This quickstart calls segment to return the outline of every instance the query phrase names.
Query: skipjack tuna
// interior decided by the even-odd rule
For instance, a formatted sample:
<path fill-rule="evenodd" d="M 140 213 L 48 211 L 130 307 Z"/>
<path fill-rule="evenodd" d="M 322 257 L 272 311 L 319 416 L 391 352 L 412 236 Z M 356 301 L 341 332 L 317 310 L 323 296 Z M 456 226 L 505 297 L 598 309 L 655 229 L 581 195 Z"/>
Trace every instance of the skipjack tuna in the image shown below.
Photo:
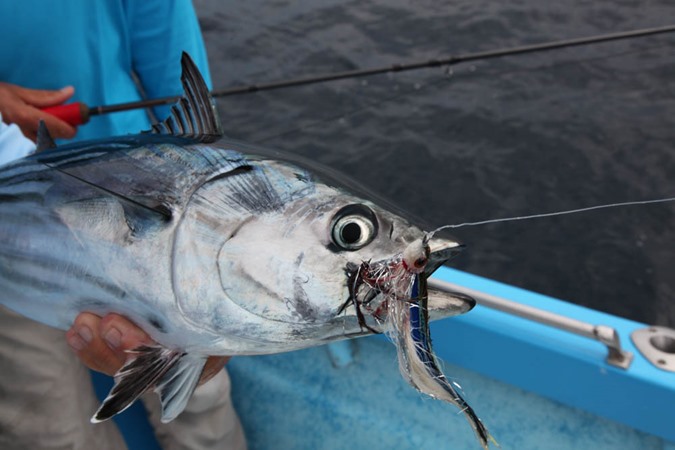
<path fill-rule="evenodd" d="M 457 405 L 468 418 L 484 448 L 489 445 L 490 434 L 454 386 L 439 370 L 430 343 L 428 320 L 468 312 L 475 304 L 471 298 L 427 288 L 426 277 L 462 249 L 458 242 L 436 238 L 374 204 L 318 181 L 301 166 L 266 156 L 248 156 L 251 147 L 224 139 L 212 145 L 222 134 L 214 103 L 195 65 L 186 54 L 182 60 L 185 97 L 173 108 L 172 115 L 150 133 L 56 147 L 42 124 L 36 154 L 0 168 L 0 303 L 34 320 L 66 330 L 81 311 L 124 314 L 144 329 L 158 344 L 135 349 L 115 378 L 115 385 L 91 421 L 103 421 L 124 410 L 144 392 L 153 387 L 162 399 L 162 421 L 170 421 L 184 409 L 209 355 L 249 355 L 285 352 L 376 332 L 389 332 L 397 346 L 402 374 L 417 389 Z"/>

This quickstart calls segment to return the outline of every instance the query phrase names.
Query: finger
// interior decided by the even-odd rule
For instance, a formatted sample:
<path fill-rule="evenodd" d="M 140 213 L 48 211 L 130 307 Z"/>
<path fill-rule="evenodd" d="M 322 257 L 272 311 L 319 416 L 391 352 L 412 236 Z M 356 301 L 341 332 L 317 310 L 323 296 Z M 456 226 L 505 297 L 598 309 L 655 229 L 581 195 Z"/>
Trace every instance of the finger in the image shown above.
<path fill-rule="evenodd" d="M 100 327 L 100 333 L 107 345 L 121 357 L 125 355 L 124 351 L 134 349 L 140 346 L 154 343 L 150 336 L 132 322 L 124 317 L 116 314 L 108 314 L 101 320 Z M 202 384 L 214 377 L 224 366 L 230 358 L 229 356 L 221 357 L 209 357 L 205 365 L 200 378 L 199 384 Z"/>
<path fill-rule="evenodd" d="M 15 93 L 26 103 L 39 108 L 43 108 L 58 105 L 63 103 L 73 96 L 74 92 L 74 88 L 70 85 L 58 90 L 44 90 L 30 89 L 17 86 L 16 87 Z"/>
<path fill-rule="evenodd" d="M 206 363 L 202 371 L 199 381 L 198 386 L 205 383 L 215 376 L 222 370 L 224 366 L 231 358 L 230 356 L 213 356 L 208 358 Z"/>
<path fill-rule="evenodd" d="M 101 318 L 91 313 L 82 313 L 76 319 L 72 327 L 66 334 L 67 342 L 86 366 L 97 371 L 112 375 L 121 367 L 125 359 L 124 354 L 120 354 L 114 351 L 104 342 L 99 332 Z"/>
<path fill-rule="evenodd" d="M 121 315 L 115 314 L 108 314 L 101 320 L 100 329 L 100 333 L 106 343 L 110 349 L 123 355 L 126 350 L 134 349 L 143 345 L 153 344 L 153 340 L 140 328 L 132 322 Z"/>

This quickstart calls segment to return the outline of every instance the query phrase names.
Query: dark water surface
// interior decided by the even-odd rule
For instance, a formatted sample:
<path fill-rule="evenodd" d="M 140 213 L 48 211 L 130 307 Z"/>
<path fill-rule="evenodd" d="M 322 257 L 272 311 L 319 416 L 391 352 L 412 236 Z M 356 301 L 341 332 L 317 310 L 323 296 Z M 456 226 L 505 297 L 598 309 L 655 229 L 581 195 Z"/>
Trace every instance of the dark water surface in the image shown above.
<path fill-rule="evenodd" d="M 308 156 L 347 173 L 434 226 L 445 224 L 556 211 L 615 202 L 675 196 L 675 34 L 590 46 L 433 69 L 226 98 L 217 101 L 228 136 Z M 375 0 L 357 1 L 245 1 L 194 0 L 208 47 L 215 88 L 219 88 L 508 47 L 675 23 L 675 2 L 624 0 L 498 1 L 474 0 L 430 1 Z M 643 322 L 675 327 L 675 203 L 594 211 L 576 215 L 459 229 L 454 232 L 469 248 L 453 265 L 457 268 Z"/>

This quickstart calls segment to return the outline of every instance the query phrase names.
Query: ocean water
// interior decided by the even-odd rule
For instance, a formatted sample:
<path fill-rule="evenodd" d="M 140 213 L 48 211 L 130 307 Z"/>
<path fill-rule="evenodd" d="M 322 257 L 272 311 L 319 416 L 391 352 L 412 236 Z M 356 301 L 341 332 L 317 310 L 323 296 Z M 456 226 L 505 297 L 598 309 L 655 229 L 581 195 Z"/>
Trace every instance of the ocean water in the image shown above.
<path fill-rule="evenodd" d="M 313 158 L 351 176 L 432 226 L 565 210 L 610 203 L 675 196 L 675 35 L 663 35 L 466 64 L 225 98 L 217 101 L 227 135 Z M 675 3 L 664 0 L 582 0 L 497 2 L 484 0 L 420 1 L 384 0 L 343 1 L 333 0 L 223 2 L 216 0 L 194 0 L 207 45 L 215 89 L 521 45 L 671 24 L 675 22 Z M 457 229 L 453 234 L 469 247 L 454 263 L 453 267 L 639 321 L 675 327 L 675 203 L 600 210 L 581 214 Z"/>

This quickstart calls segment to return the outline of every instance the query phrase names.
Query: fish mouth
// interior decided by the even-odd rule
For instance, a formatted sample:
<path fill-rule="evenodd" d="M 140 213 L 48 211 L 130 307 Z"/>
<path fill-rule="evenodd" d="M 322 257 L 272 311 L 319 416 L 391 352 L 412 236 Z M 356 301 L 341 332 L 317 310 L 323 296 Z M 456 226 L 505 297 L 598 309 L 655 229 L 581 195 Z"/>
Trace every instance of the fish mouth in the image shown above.
<path fill-rule="evenodd" d="M 461 253 L 466 246 L 463 244 L 453 240 L 437 238 L 428 241 L 429 252 L 428 261 L 424 270 L 424 273 L 428 279 L 438 268 Z"/>
<path fill-rule="evenodd" d="M 444 290 L 434 287 L 426 286 L 428 299 L 428 314 L 431 321 L 463 314 L 468 312 L 475 307 L 476 302 L 473 298 L 461 293 Z M 429 259 L 424 271 L 424 276 L 428 278 L 441 266 L 458 255 L 465 249 L 466 245 L 450 239 L 437 238 L 431 240 L 429 243 L 430 252 Z"/>
<path fill-rule="evenodd" d="M 385 332 L 387 317 L 393 302 L 411 303 L 417 301 L 411 297 L 413 285 L 417 276 L 428 278 L 442 265 L 459 254 L 465 246 L 453 240 L 437 238 L 429 240 L 426 245 L 422 239 L 410 244 L 403 253 L 388 259 L 374 262 L 363 262 L 359 265 L 351 263 L 345 269 L 348 280 L 349 297 L 336 313 L 341 315 L 348 307 L 353 306 L 358 325 L 363 334 Z M 430 320 L 434 320 L 461 314 L 470 311 L 475 305 L 475 301 L 471 298 L 458 293 L 446 292 L 431 288 L 426 289 L 425 282 L 425 292 L 421 294 L 428 298 L 427 306 Z"/>

